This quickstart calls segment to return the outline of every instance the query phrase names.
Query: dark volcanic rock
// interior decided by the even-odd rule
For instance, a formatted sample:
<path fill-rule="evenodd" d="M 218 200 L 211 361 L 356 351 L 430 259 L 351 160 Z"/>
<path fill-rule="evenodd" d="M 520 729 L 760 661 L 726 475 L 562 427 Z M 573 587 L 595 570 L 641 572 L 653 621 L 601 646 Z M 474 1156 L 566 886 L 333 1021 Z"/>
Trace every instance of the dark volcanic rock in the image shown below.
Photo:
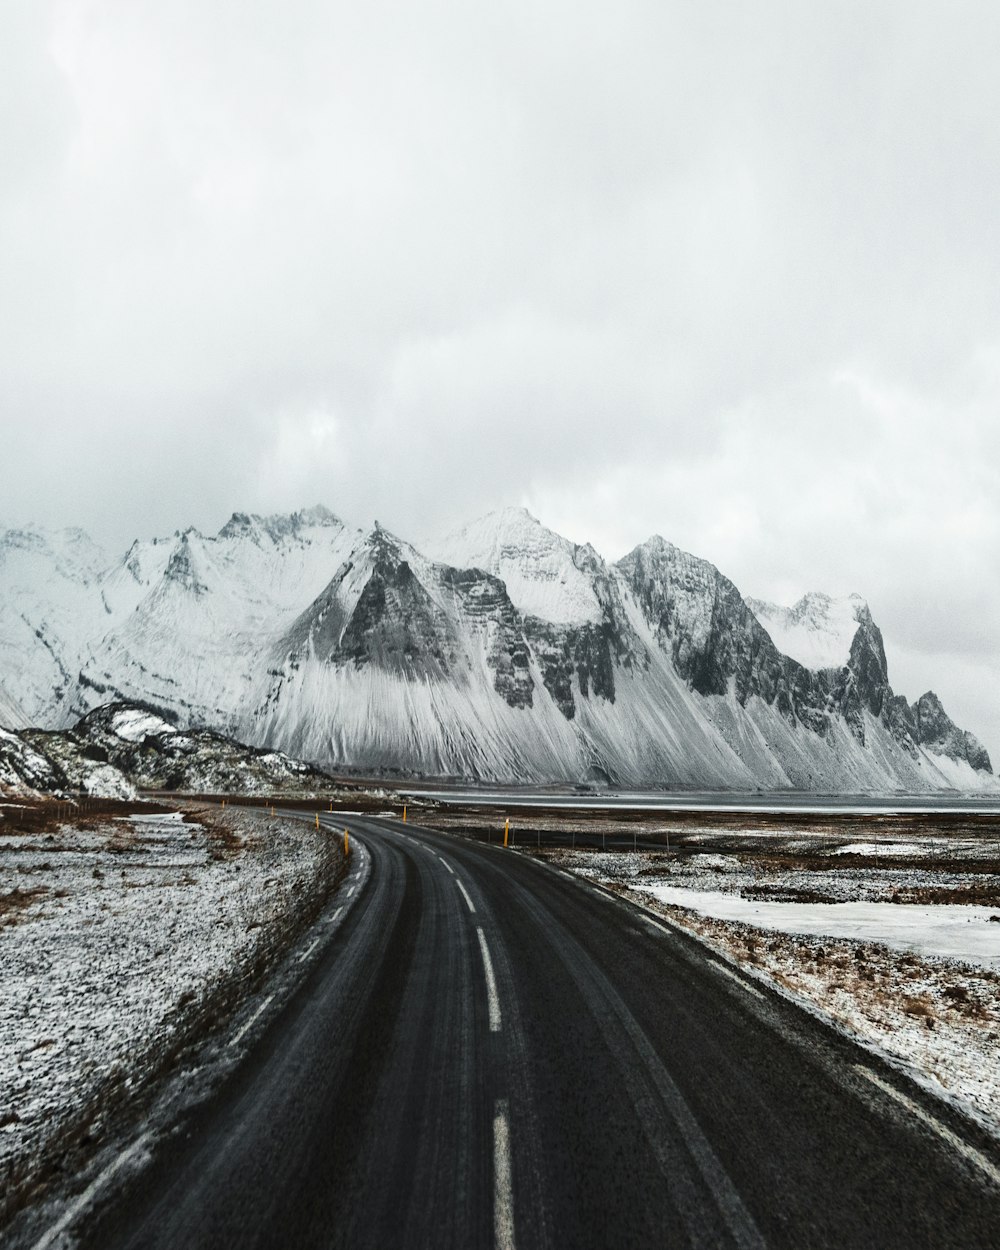
<path fill-rule="evenodd" d="M 938 697 L 934 692 L 928 691 L 919 698 L 912 708 L 917 741 L 931 750 L 958 759 L 965 759 L 975 770 L 992 773 L 991 760 L 986 749 L 974 735 L 957 727 L 947 715 Z"/>

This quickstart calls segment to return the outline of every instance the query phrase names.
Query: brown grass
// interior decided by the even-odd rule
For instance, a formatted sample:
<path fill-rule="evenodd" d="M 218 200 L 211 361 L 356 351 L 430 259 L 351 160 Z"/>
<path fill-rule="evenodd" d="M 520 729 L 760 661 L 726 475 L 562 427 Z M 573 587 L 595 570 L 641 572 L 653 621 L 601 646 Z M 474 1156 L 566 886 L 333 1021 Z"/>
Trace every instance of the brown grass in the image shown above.
<path fill-rule="evenodd" d="M 47 887 L 35 887 L 27 889 L 16 888 L 11 891 L 0 894 L 0 927 L 10 927 L 17 924 L 31 907 L 37 905 L 47 896 L 51 894 L 51 890 Z"/>

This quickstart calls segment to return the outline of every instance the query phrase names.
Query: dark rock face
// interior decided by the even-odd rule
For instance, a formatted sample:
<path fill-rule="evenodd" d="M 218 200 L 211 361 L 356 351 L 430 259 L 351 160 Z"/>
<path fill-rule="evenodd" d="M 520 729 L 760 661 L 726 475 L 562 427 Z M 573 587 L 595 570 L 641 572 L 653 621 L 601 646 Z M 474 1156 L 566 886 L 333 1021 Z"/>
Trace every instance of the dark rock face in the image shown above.
<path fill-rule="evenodd" d="M 866 744 L 865 715 L 881 721 L 908 755 L 916 757 L 918 744 L 955 759 L 966 760 L 978 771 L 992 772 L 989 755 L 974 736 L 954 726 L 934 694 L 926 694 L 912 708 L 891 689 L 882 635 L 866 606 L 859 608 L 858 625 L 847 664 L 840 669 L 811 671 L 779 652 L 734 585 L 707 562 L 687 554 L 656 537 L 627 555 L 618 566 L 678 673 L 701 695 L 724 695 L 731 686 L 743 706 L 752 695 L 777 708 L 786 719 L 822 736 L 828 733 L 831 715 L 840 714 L 861 746 Z"/>
<path fill-rule="evenodd" d="M 115 702 L 93 710 L 68 731 L 44 733 L 37 742 L 71 774 L 76 759 L 104 759 L 141 788 L 189 791 L 251 792 L 272 789 L 329 789 L 333 783 L 327 774 L 283 754 L 249 746 L 208 729 L 179 730 L 174 727 L 176 718 L 167 710 L 130 702 Z M 162 728 L 137 738 L 120 736 L 115 722 L 123 714 L 145 713 L 158 718 Z"/>
<path fill-rule="evenodd" d="M 533 706 L 533 684 L 530 668 L 530 655 L 521 627 L 520 617 L 511 603 L 504 584 L 500 579 L 479 569 L 455 569 L 441 565 L 440 574 L 442 584 L 454 593 L 457 606 L 465 621 L 474 629 L 485 631 L 487 639 L 487 662 L 494 674 L 494 688 L 510 707 L 524 708 Z"/>
<path fill-rule="evenodd" d="M 742 706 L 754 695 L 777 707 L 787 719 L 801 720 L 811 728 L 822 729 L 827 698 L 819 677 L 779 652 L 732 582 L 709 563 L 685 553 L 656 537 L 624 557 L 618 566 L 679 675 L 699 694 L 725 696 L 731 687 Z"/>
<path fill-rule="evenodd" d="M 381 560 L 375 566 L 344 631 L 335 658 L 352 662 L 358 667 L 372 663 L 385 670 L 399 673 L 410 679 L 420 676 L 444 680 L 453 668 L 459 651 L 459 644 L 452 624 L 423 587 L 405 559 L 395 563 Z"/>
<path fill-rule="evenodd" d="M 175 582 L 194 595 L 200 597 L 208 592 L 209 588 L 198 576 L 191 553 L 187 532 L 181 535 L 180 542 L 170 558 L 165 571 L 164 580 Z"/>
<path fill-rule="evenodd" d="M 588 623 L 578 626 L 560 627 L 533 617 L 525 617 L 524 629 L 540 668 L 544 685 L 567 719 L 573 720 L 576 712 L 576 699 L 573 682 L 575 674 L 581 698 L 600 697 L 613 703 L 615 699 L 615 668 L 628 655 L 621 628 L 614 620 L 606 619 L 600 623 Z"/>
<path fill-rule="evenodd" d="M 928 691 L 920 697 L 911 709 L 916 731 L 916 741 L 934 751 L 958 759 L 965 759 L 977 771 L 992 772 L 991 760 L 987 751 L 974 735 L 957 727 L 947 715 L 938 697 L 934 692 Z"/>
<path fill-rule="evenodd" d="M 615 673 L 618 668 L 630 669 L 647 661 L 644 648 L 629 623 L 618 585 L 603 562 L 589 546 L 577 546 L 573 552 L 574 564 L 591 577 L 595 596 L 601 611 L 601 620 L 574 625 L 557 625 L 532 616 L 523 617 L 524 633 L 538 662 L 545 687 L 567 719 L 573 720 L 576 713 L 575 677 L 580 699 L 601 698 L 611 703 L 615 702 Z"/>

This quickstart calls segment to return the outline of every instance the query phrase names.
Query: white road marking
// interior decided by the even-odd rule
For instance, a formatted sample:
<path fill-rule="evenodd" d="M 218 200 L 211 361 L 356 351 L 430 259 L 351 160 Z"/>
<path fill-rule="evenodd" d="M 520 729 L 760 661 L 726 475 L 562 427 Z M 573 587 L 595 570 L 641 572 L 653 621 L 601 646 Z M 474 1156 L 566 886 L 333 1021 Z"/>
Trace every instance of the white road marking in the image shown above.
<path fill-rule="evenodd" d="M 46 1250 L 65 1230 L 80 1212 L 93 1198 L 102 1187 L 110 1180 L 136 1155 L 144 1148 L 149 1136 L 144 1134 L 115 1159 L 110 1162 L 105 1168 L 74 1202 L 70 1205 L 59 1219 L 35 1244 L 31 1250 Z"/>
<path fill-rule="evenodd" d="M 645 914 L 644 918 L 645 922 L 653 928 L 668 936 L 674 937 L 673 932 L 665 925 Z"/>
<path fill-rule="evenodd" d="M 343 906 L 339 906 L 331 918 L 330 923 L 334 923 L 337 921 L 344 909 Z"/>
<path fill-rule="evenodd" d="M 714 970 L 721 972 L 732 980 L 745 990 L 762 1000 L 766 1001 L 765 995 L 758 989 L 747 982 L 734 971 L 722 964 L 716 961 L 709 961 Z"/>
<path fill-rule="evenodd" d="M 454 876 L 456 875 L 454 871 L 448 862 L 438 853 L 437 857 L 441 862 L 450 874 Z"/>
<path fill-rule="evenodd" d="M 303 962 L 312 952 L 318 944 L 319 938 L 315 938 L 309 947 L 298 956 L 298 962 Z"/>
<path fill-rule="evenodd" d="M 494 1142 L 494 1243 L 496 1250 L 514 1250 L 515 1245 L 511 1169 L 511 1158 L 507 1100 L 498 1100 L 495 1105 L 493 1126 Z"/>
<path fill-rule="evenodd" d="M 978 1150 L 967 1143 L 914 1101 L 866 1067 L 855 1065 L 856 1071 L 881 1090 L 893 1098 L 934 1131 L 953 1149 L 985 1173 L 995 1185 L 1000 1186 L 1000 1170 Z"/>
<path fill-rule="evenodd" d="M 471 913 L 475 913 L 476 909 L 469 895 L 461 881 L 456 876 L 456 884 L 464 899 Z"/>
<path fill-rule="evenodd" d="M 501 1028 L 501 1013 L 493 967 L 486 939 L 482 928 L 477 927 L 477 933 L 483 961 L 487 985 L 490 1032 L 499 1032 Z"/>
<path fill-rule="evenodd" d="M 273 994 L 267 996 L 252 1015 L 239 1030 L 232 1040 L 231 1045 L 237 1045 L 249 1029 L 257 1020 L 269 1004 L 273 997 Z"/>
<path fill-rule="evenodd" d="M 347 898 L 352 898 L 357 888 L 357 884 L 353 884 L 350 888 L 347 893 Z"/>

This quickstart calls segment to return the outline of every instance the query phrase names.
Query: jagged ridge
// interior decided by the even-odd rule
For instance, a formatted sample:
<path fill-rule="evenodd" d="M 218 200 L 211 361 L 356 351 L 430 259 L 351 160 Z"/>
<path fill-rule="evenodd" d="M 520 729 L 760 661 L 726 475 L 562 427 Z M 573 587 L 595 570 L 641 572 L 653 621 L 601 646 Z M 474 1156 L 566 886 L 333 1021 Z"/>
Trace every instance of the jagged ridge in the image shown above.
<path fill-rule="evenodd" d="M 0 614 L 0 656 L 32 656 L 31 678 L 14 692 L 43 723 L 67 724 L 97 704 L 120 699 L 149 701 L 175 715 L 179 728 L 205 722 L 228 735 L 331 765 L 512 781 L 603 779 L 627 785 L 773 786 L 818 789 L 924 789 L 991 782 L 989 754 L 973 736 L 953 725 L 931 693 L 911 705 L 890 688 L 881 634 L 863 600 L 807 596 L 790 610 L 750 601 L 715 567 L 655 536 L 615 564 L 547 530 L 522 509 L 504 510 L 429 546 L 432 559 L 376 524 L 368 533 L 352 529 L 323 508 L 280 518 L 236 513 L 213 538 L 188 529 L 165 541 L 134 544 L 119 565 L 95 574 L 93 554 L 75 564 L 65 553 L 84 550 L 79 536 L 47 544 L 35 534 L 31 561 L 13 544 L 30 612 Z M 777 646 L 766 621 L 790 650 L 838 661 L 810 666 Z M 63 589 L 54 607 L 40 591 L 47 578 Z M 0 539 L 0 590 L 6 548 Z"/>

